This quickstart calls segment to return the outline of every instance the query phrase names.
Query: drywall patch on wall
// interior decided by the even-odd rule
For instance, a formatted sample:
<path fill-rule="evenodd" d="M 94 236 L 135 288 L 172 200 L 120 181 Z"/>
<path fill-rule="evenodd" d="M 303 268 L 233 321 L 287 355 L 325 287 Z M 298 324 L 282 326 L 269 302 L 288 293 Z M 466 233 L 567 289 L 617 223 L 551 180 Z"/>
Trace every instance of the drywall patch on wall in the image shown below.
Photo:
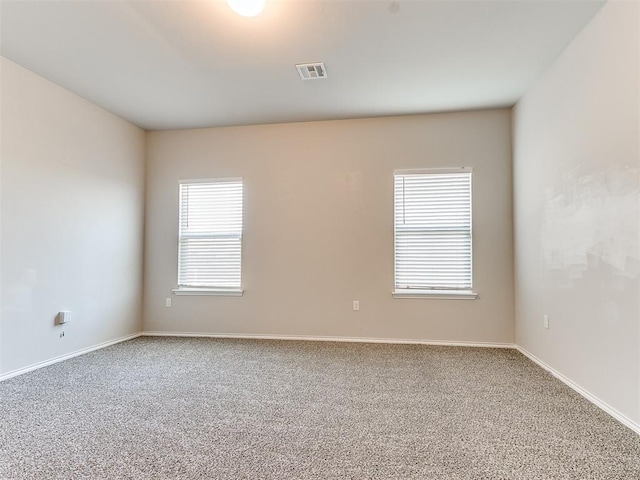
<path fill-rule="evenodd" d="M 640 214 L 638 200 L 640 165 L 639 67 L 640 3 L 609 0 L 517 104 L 514 110 L 514 157 L 516 318 L 517 344 L 634 422 L 640 425 L 640 275 L 637 269 L 637 246 L 640 242 Z M 550 315 L 550 329 L 544 329 L 544 314 Z"/>
<path fill-rule="evenodd" d="M 639 240 L 640 191 L 638 179 L 639 170 L 631 165 L 623 169 L 612 169 L 591 173 L 582 173 L 579 168 L 563 169 L 561 164 L 554 183 L 547 188 L 541 228 L 541 262 L 555 279 L 569 287 L 574 279 L 582 278 L 586 270 L 608 266 L 614 277 L 636 279 L 640 272 L 640 244 Z"/>

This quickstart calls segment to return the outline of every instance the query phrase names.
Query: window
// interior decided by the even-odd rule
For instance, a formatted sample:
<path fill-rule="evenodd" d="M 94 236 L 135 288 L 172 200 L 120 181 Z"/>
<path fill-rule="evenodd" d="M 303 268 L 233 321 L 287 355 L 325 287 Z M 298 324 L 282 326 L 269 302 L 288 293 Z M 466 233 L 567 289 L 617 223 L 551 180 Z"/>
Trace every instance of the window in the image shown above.
<path fill-rule="evenodd" d="M 476 294 L 472 292 L 472 185 L 471 170 L 467 168 L 448 170 L 397 171 L 394 175 L 394 240 L 395 282 L 394 297 L 425 296 L 447 298 L 475 298 Z"/>
<path fill-rule="evenodd" d="M 243 186 L 242 179 L 234 178 L 202 181 L 184 181 L 180 183 L 178 267 L 178 289 L 173 291 L 177 294 L 218 294 L 241 295 L 242 210 L 243 206 Z"/>

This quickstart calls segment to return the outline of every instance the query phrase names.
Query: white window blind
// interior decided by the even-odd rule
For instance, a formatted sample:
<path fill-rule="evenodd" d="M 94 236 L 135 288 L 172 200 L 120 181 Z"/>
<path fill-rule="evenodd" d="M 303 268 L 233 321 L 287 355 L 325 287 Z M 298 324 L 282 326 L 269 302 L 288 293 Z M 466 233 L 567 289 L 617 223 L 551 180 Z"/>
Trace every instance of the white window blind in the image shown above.
<path fill-rule="evenodd" d="M 467 168 L 457 171 L 448 171 L 396 172 L 394 176 L 395 292 L 417 290 L 432 291 L 470 291 L 472 287 L 472 182 L 471 173 Z"/>
<path fill-rule="evenodd" d="M 204 182 L 185 182 L 180 184 L 180 203 L 178 273 L 178 287 L 190 289 L 240 290 L 241 286 L 241 261 L 243 190 L 242 179 L 218 179 Z"/>

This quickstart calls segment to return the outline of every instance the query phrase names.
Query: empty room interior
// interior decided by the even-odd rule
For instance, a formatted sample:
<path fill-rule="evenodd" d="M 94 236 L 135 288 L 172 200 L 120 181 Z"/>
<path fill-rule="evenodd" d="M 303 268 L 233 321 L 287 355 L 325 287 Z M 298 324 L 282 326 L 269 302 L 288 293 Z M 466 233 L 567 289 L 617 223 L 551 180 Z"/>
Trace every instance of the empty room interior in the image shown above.
<path fill-rule="evenodd" d="M 0 0 L 0 479 L 637 479 L 640 475 L 640 5 L 636 0 L 325 0 L 46 1 Z"/>

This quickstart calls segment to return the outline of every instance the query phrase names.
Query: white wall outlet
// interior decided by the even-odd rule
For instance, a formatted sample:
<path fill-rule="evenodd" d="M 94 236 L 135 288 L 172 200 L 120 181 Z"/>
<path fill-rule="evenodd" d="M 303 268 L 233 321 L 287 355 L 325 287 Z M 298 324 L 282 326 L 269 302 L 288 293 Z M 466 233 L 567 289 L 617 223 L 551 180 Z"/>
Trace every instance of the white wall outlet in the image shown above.
<path fill-rule="evenodd" d="M 63 331 L 59 334 L 59 338 L 61 338 L 61 339 L 65 336 L 65 332 Z"/>
<path fill-rule="evenodd" d="M 165 307 L 170 308 L 172 307 L 172 299 L 169 297 L 168 296 L 165 300 Z"/>
<path fill-rule="evenodd" d="M 543 317 L 543 325 L 545 329 L 549 329 L 549 315 L 546 315 L 546 313 Z"/>
<path fill-rule="evenodd" d="M 360 304 L 358 300 L 354 300 L 353 303 L 353 310 L 355 311 L 359 311 L 360 309 Z"/>
<path fill-rule="evenodd" d="M 56 319 L 56 324 L 64 324 L 70 322 L 71 318 L 70 319 L 71 312 L 69 311 L 60 311 L 57 316 Z"/>

